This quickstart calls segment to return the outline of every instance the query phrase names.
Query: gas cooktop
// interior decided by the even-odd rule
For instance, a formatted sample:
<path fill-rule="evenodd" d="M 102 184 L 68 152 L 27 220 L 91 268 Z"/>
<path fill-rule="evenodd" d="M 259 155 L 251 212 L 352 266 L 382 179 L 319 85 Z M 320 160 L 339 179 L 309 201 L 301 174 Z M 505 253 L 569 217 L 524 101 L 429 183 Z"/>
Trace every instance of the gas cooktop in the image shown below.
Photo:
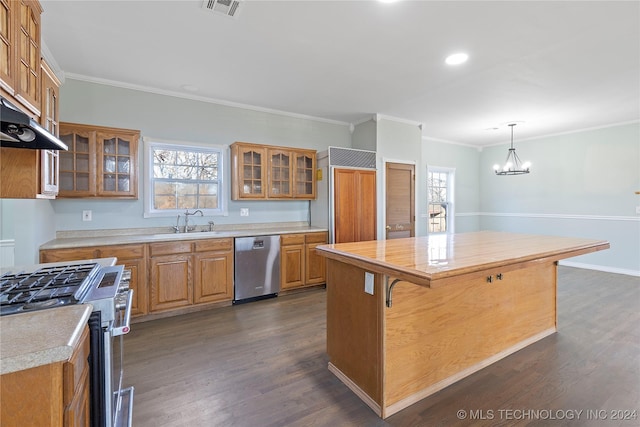
<path fill-rule="evenodd" d="M 66 265 L 44 267 L 32 272 L 8 273 L 0 276 L 0 315 L 5 315 L 66 305 L 75 304 L 81 302 L 92 282 L 99 272 L 100 268 L 97 263 L 84 263 L 86 264 Z"/>

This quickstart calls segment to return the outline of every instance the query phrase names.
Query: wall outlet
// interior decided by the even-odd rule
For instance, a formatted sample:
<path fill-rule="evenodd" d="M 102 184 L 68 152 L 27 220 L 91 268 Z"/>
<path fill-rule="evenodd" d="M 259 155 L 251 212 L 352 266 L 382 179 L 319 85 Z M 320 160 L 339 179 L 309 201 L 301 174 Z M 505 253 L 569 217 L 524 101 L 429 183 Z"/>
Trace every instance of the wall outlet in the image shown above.
<path fill-rule="evenodd" d="M 636 214 L 640 214 L 640 206 L 636 206 Z"/>
<path fill-rule="evenodd" d="M 374 295 L 374 274 L 369 272 L 365 272 L 365 292 L 369 294 Z"/>
<path fill-rule="evenodd" d="M 240 211 L 240 216 L 243 217 L 248 217 L 249 215 L 249 209 L 247 208 L 241 208 Z"/>
<path fill-rule="evenodd" d="M 83 210 L 82 213 L 82 220 L 86 222 L 88 221 L 92 221 L 92 211 L 90 210 Z"/>

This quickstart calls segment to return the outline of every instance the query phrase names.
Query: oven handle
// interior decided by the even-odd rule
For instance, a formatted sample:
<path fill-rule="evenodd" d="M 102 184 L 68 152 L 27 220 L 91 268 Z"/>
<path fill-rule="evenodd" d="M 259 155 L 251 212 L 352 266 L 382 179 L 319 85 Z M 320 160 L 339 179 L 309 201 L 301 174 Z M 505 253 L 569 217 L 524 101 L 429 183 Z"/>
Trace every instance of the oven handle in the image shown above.
<path fill-rule="evenodd" d="M 133 295 L 133 289 L 129 289 L 127 292 L 126 305 L 124 324 L 117 326 L 114 323 L 111 333 L 112 336 L 118 336 L 126 334 L 130 331 L 130 321 L 132 305 Z"/>

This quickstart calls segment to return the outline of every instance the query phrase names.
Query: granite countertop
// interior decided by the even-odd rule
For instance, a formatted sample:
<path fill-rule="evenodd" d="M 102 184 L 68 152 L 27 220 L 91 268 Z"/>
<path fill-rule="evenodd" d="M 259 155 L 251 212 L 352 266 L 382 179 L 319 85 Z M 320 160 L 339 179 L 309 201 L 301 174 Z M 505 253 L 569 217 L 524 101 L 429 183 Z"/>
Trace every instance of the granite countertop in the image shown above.
<path fill-rule="evenodd" d="M 0 317 L 0 375 L 6 374 L 53 363 L 66 361 L 71 357 L 86 324 L 92 311 L 92 306 L 88 304 L 79 304 Z"/>
<path fill-rule="evenodd" d="M 168 231 L 170 227 L 162 228 L 119 230 L 97 230 L 86 232 L 72 232 L 58 233 L 58 237 L 41 245 L 39 249 L 44 250 L 83 247 L 117 245 L 139 243 L 149 243 L 169 241 L 190 240 L 218 238 L 228 238 L 271 235 L 319 232 L 326 232 L 328 229 L 294 223 L 290 225 L 255 224 L 249 227 L 237 228 L 220 228 L 214 231 L 195 231 L 187 233 L 172 233 Z"/>

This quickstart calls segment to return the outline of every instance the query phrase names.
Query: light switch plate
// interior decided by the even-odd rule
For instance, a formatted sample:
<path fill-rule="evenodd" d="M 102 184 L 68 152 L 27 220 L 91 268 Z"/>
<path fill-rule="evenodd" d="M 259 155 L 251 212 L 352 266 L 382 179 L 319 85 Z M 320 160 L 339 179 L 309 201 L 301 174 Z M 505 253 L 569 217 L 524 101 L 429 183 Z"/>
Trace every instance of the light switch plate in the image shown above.
<path fill-rule="evenodd" d="M 365 272 L 365 292 L 369 294 L 374 295 L 374 274 L 369 272 Z"/>
<path fill-rule="evenodd" d="M 88 222 L 86 221 L 92 221 L 92 211 L 90 210 L 83 210 L 82 213 L 82 221 Z"/>
<path fill-rule="evenodd" d="M 248 217 L 249 215 L 249 209 L 247 208 L 240 208 L 240 216 L 243 217 Z"/>

